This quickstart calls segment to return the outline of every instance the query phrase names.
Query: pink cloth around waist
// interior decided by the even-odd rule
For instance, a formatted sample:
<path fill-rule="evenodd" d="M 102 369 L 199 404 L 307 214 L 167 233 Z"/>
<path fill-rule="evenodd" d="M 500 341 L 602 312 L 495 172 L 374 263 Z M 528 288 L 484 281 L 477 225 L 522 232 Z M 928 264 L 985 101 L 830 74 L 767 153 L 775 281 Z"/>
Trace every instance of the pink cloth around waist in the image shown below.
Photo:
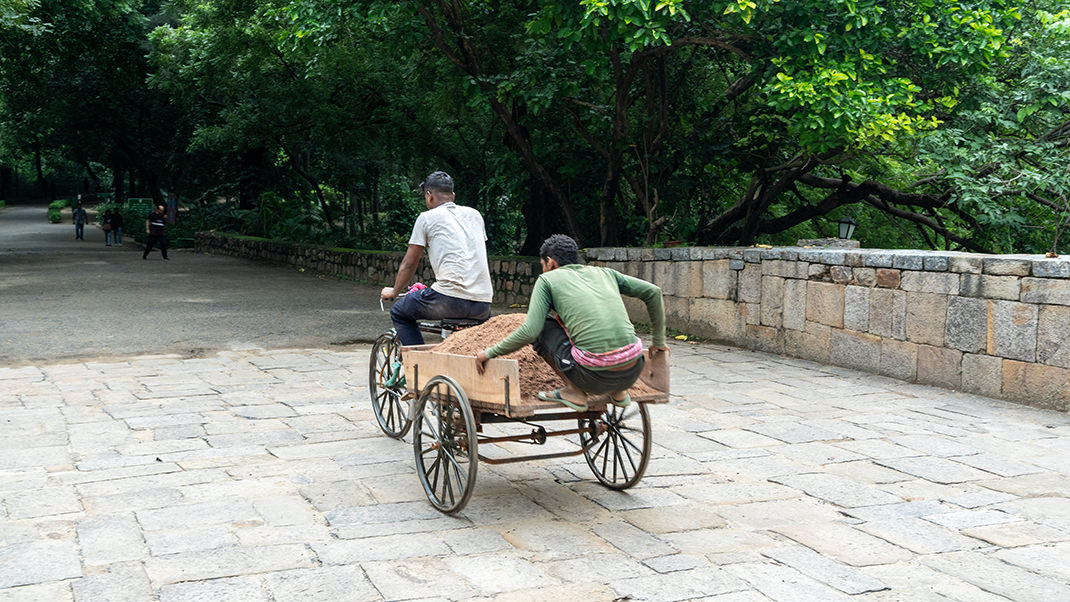
<path fill-rule="evenodd" d="M 634 343 L 604 353 L 592 353 L 581 350 L 577 346 L 572 347 L 571 354 L 574 360 L 579 364 L 586 367 L 596 369 L 605 369 L 634 360 L 642 355 L 643 349 L 641 340 L 637 338 Z"/>

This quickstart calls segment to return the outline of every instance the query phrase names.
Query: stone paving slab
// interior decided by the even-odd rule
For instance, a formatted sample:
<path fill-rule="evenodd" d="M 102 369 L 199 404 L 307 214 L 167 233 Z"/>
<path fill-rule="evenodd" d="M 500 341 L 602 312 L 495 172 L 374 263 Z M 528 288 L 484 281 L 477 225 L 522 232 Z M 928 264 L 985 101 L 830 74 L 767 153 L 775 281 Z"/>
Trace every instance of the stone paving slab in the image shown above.
<path fill-rule="evenodd" d="M 654 448 L 644 481 L 625 493 L 601 488 L 581 457 L 479 467 L 477 486 L 467 507 L 455 516 L 441 515 L 427 503 L 415 473 L 411 443 L 380 434 L 367 399 L 368 348 L 236 350 L 209 357 L 145 356 L 0 369 L 0 602 L 441 600 L 530 601 L 590 600 L 843 601 L 1070 601 L 1070 416 L 788 358 L 712 345 L 672 345 L 674 392 L 669 404 L 651 406 Z M 488 455 L 512 454 L 486 446 Z"/>

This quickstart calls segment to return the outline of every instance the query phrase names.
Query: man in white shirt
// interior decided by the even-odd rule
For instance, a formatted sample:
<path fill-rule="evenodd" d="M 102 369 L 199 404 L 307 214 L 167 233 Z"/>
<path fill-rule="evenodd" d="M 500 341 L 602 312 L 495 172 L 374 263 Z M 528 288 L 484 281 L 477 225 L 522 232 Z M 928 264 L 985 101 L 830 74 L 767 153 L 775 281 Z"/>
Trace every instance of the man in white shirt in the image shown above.
<path fill-rule="evenodd" d="M 477 210 L 455 204 L 453 179 L 445 172 L 437 171 L 429 175 L 420 186 L 428 210 L 420 214 L 414 225 L 407 252 L 402 261 L 393 287 L 382 288 L 381 299 L 394 299 L 411 281 L 425 248 L 436 280 L 429 288 L 408 293 L 391 308 L 391 319 L 403 345 L 423 344 L 423 338 L 417 322 L 421 319 L 461 318 L 484 320 L 490 318 L 490 305 L 493 294 L 485 243 L 487 239 L 483 218 Z"/>

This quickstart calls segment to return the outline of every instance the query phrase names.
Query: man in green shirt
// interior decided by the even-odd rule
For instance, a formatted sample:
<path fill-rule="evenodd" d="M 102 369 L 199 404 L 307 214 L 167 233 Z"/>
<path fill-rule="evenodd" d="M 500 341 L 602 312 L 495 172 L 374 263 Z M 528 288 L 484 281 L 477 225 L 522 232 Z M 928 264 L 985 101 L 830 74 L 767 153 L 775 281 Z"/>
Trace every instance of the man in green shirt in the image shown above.
<path fill-rule="evenodd" d="M 485 360 L 514 352 L 530 342 L 536 352 L 554 368 L 567 384 L 563 388 L 538 394 L 539 399 L 557 401 L 579 411 L 586 411 L 587 396 L 607 394 L 617 406 L 626 406 L 631 401 L 627 391 L 637 380 L 645 364 L 642 345 L 629 318 L 621 295 L 639 298 L 646 304 L 653 330 L 653 346 L 648 352 L 652 358 L 658 353 L 666 353 L 664 305 L 660 288 L 643 280 L 628 276 L 611 269 L 579 264 L 578 245 L 571 237 L 558 234 L 547 239 L 539 250 L 542 272 L 533 289 L 526 318 L 522 325 L 500 342 L 477 354 L 478 371 L 483 374 Z"/>

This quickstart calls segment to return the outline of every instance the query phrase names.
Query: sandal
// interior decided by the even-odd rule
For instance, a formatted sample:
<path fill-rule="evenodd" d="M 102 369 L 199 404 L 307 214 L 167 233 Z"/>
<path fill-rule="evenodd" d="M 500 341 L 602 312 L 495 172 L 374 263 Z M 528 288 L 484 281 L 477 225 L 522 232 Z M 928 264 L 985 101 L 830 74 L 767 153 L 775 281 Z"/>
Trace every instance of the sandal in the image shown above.
<path fill-rule="evenodd" d="M 556 389 L 548 392 L 538 392 L 537 396 L 539 400 L 548 401 L 555 401 L 563 404 L 576 411 L 585 412 L 588 408 L 586 401 L 580 404 L 568 400 L 561 395 L 561 389 Z"/>
<path fill-rule="evenodd" d="M 628 407 L 631 403 L 630 395 L 626 391 L 623 399 L 619 400 L 615 399 L 611 396 L 609 398 L 611 403 L 615 406 L 619 408 L 624 408 Z"/>

